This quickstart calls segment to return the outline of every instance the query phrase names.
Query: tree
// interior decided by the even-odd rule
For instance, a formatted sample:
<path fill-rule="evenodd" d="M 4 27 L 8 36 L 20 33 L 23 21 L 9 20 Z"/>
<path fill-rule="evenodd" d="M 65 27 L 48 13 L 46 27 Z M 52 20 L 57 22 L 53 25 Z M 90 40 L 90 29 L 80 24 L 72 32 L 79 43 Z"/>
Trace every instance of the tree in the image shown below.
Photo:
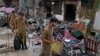
<path fill-rule="evenodd" d="M 100 2 L 100 0 L 95 0 L 94 5 L 93 3 L 93 7 L 94 8 L 90 9 L 90 13 L 89 17 L 91 21 L 90 22 L 87 29 L 87 33 L 90 33 L 93 29 L 94 22 L 95 18 L 96 12 L 98 9 Z"/>

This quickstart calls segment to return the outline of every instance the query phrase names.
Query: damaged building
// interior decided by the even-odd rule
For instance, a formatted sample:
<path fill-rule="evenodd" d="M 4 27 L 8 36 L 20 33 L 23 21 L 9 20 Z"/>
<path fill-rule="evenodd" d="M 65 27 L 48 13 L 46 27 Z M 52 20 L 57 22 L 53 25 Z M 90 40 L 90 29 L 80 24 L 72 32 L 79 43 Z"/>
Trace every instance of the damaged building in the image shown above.
<path fill-rule="evenodd" d="M 46 8 L 45 13 L 45 17 L 51 17 L 53 15 L 54 17 L 54 14 L 56 18 L 63 21 L 73 21 L 71 22 L 76 21 L 80 21 L 82 19 L 89 19 L 90 21 L 89 26 L 88 27 L 90 32 L 90 27 L 92 30 L 95 19 L 95 17 L 97 9 L 96 6 L 98 5 L 98 1 L 100 0 L 43 0 L 44 2 L 44 7 Z"/>
<path fill-rule="evenodd" d="M 61 16 L 61 18 L 68 21 L 75 21 L 75 20 L 79 20 L 79 17 L 81 19 L 84 15 L 85 17 L 90 19 L 91 12 L 94 6 L 95 0 L 51 0 L 51 4 L 50 4 L 50 7 L 48 6 L 49 8 L 51 8 L 52 11 L 51 14 L 55 14 L 55 15 L 58 15 Z M 86 12 L 89 12 L 89 14 L 87 14 Z M 47 3 L 50 3 L 50 2 L 47 2 Z M 46 13 L 48 15 L 48 12 Z M 50 1 L 50 0 L 49 0 Z M 45 1 L 46 2 L 46 1 Z M 46 4 L 46 3 L 45 3 Z M 50 9 L 49 10 L 50 10 Z"/>
<path fill-rule="evenodd" d="M 93 30 L 94 20 L 95 22 L 95 17 L 97 9 L 97 5 L 99 4 L 99 0 L 42 0 L 42 6 L 43 4 L 42 8 L 44 8 L 44 12 L 42 9 L 43 13 L 42 13 L 45 18 L 49 18 L 53 16 L 54 17 L 55 17 L 59 20 L 64 22 L 71 21 L 71 22 L 78 21 L 85 19 L 86 19 L 86 22 L 88 20 L 89 21 L 87 25 L 87 31 L 88 33 L 92 31 Z"/>
<path fill-rule="evenodd" d="M 39 4 L 41 0 L 12 0 L 12 5 L 15 7 L 17 7 L 23 10 L 27 11 L 28 14 L 32 17 L 33 16 L 37 16 L 37 14 L 39 10 L 40 6 L 39 8 Z"/>

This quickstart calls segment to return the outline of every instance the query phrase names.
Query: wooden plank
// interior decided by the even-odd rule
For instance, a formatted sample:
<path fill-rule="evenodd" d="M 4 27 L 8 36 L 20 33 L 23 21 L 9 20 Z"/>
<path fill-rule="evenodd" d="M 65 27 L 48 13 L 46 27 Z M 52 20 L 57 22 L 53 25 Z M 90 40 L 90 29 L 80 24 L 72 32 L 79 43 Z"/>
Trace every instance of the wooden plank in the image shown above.
<path fill-rule="evenodd" d="M 86 48 L 87 48 L 92 51 L 95 52 L 97 52 L 98 44 L 99 43 L 91 39 L 87 38 L 85 38 L 85 44 Z"/>

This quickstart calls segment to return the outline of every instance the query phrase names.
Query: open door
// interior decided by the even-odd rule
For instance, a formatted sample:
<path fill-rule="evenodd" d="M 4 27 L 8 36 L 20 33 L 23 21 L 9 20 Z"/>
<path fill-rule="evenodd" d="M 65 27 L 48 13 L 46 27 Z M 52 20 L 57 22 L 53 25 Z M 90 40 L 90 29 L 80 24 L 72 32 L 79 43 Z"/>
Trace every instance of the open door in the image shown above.
<path fill-rule="evenodd" d="M 65 21 L 75 21 L 76 13 L 76 5 L 74 4 L 66 4 L 65 7 Z"/>

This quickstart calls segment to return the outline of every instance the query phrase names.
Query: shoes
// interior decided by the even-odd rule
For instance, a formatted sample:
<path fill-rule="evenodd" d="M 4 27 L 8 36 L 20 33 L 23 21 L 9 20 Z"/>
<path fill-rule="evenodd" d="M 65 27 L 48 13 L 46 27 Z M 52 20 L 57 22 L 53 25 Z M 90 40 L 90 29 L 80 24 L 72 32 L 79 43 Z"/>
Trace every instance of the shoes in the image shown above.
<path fill-rule="evenodd" d="M 27 45 L 25 48 L 26 49 L 28 49 Z"/>
<path fill-rule="evenodd" d="M 26 46 L 22 47 L 22 50 L 27 50 L 28 48 L 29 47 Z"/>

